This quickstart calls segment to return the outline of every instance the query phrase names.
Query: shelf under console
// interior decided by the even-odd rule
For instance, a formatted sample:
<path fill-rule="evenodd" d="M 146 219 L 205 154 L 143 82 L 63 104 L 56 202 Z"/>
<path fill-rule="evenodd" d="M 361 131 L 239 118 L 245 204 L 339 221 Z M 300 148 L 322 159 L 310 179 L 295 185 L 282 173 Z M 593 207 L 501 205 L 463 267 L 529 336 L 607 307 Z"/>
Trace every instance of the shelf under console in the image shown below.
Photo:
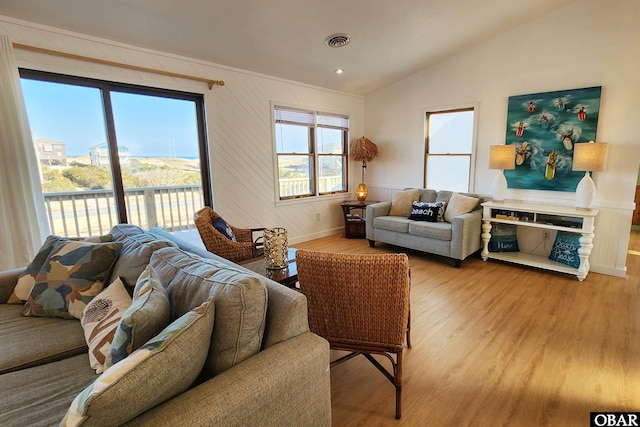
<path fill-rule="evenodd" d="M 595 225 L 595 218 L 598 213 L 598 209 L 584 210 L 566 206 L 544 205 L 522 202 L 496 202 L 490 201 L 482 204 L 483 208 L 483 216 L 482 235 L 483 245 L 482 256 L 483 260 L 494 259 L 575 275 L 582 282 L 589 272 L 589 256 L 591 252 Z M 491 235 L 492 223 L 502 223 L 525 227 L 533 227 L 543 229 L 563 231 L 580 234 L 578 253 L 580 260 L 580 266 L 576 268 L 551 260 L 544 256 L 536 254 L 523 252 L 489 252 L 489 245 Z"/>

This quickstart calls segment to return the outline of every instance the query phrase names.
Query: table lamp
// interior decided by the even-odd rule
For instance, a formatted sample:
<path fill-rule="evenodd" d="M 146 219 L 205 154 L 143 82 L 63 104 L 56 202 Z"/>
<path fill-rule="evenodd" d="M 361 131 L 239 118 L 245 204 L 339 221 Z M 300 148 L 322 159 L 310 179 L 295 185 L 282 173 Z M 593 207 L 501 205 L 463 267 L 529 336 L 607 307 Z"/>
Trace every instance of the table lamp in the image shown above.
<path fill-rule="evenodd" d="M 585 171 L 585 175 L 578 184 L 576 190 L 576 207 L 579 209 L 591 209 L 595 200 L 596 194 L 596 189 L 595 184 L 590 175 L 590 171 L 605 171 L 608 154 L 608 143 L 597 143 L 591 141 L 587 143 L 578 143 L 574 144 L 574 153 L 572 171 Z"/>
<path fill-rule="evenodd" d="M 356 198 L 361 202 L 365 201 L 368 194 L 368 190 L 365 184 L 365 178 L 366 162 L 369 162 L 378 155 L 378 147 L 370 140 L 364 136 L 357 139 L 351 146 L 350 154 L 353 159 L 357 161 L 362 161 L 362 182 L 356 187 L 355 192 Z"/>
<path fill-rule="evenodd" d="M 493 202 L 504 202 L 507 188 L 507 182 L 503 172 L 504 169 L 510 170 L 515 169 L 515 144 L 509 145 L 491 145 L 490 150 L 489 169 L 499 169 L 500 171 L 493 182 Z"/>

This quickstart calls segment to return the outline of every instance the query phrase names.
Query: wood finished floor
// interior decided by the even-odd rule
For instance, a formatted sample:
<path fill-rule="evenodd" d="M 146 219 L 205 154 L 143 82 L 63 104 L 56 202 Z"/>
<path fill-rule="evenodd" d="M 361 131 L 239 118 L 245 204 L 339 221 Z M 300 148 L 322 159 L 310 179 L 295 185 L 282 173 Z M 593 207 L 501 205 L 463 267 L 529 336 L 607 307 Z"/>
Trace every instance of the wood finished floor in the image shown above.
<path fill-rule="evenodd" d="M 402 420 L 394 420 L 394 387 L 362 356 L 332 368 L 331 373 L 333 426 L 589 426 L 589 411 L 640 411 L 640 231 L 632 232 L 626 280 L 591 272 L 583 283 L 572 276 L 493 261 L 484 262 L 478 257 L 468 258 L 460 269 L 453 268 L 451 260 L 409 251 L 411 271 L 412 348 L 404 352 Z M 300 248 L 356 253 L 399 252 L 403 249 L 381 244 L 370 249 L 366 240 L 348 239 L 336 235 L 294 245 Z"/>

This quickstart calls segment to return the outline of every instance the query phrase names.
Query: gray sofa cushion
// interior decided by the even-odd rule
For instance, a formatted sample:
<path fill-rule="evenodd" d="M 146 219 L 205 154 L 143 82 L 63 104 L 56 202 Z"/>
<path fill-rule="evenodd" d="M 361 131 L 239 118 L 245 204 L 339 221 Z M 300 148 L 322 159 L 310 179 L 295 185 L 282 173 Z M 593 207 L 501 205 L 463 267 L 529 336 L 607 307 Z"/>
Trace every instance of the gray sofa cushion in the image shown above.
<path fill-rule="evenodd" d="M 131 224 L 118 224 L 113 226 L 110 232 L 113 241 L 120 241 L 124 240 L 124 238 L 128 236 L 137 234 L 144 233 L 143 229 L 135 225 Z"/>
<path fill-rule="evenodd" d="M 0 346 L 0 374 L 15 371 L 88 352 L 83 330 L 80 321 L 56 318 L 38 317 L 22 317 L 23 306 L 3 304 L 0 308 L 0 326 L 2 340 Z"/>
<path fill-rule="evenodd" d="M 307 301 L 304 295 L 251 271 L 243 269 L 241 270 L 256 277 L 266 286 L 268 294 L 268 307 L 265 328 L 262 343 L 262 349 L 287 340 L 309 331 L 307 317 Z M 156 227 L 148 231 L 161 237 L 172 241 L 177 244 L 179 248 L 197 255 L 239 268 L 236 264 L 183 240 L 175 235 Z"/>
<path fill-rule="evenodd" d="M 96 379 L 95 371 L 91 367 L 86 349 L 84 354 L 79 355 L 43 365 L 5 374 L 1 376 L 2 390 L 2 398 L 0 408 L 0 424 L 10 426 L 58 426 L 76 395 Z M 80 323 L 78 321 L 56 319 L 62 322 Z"/>
<path fill-rule="evenodd" d="M 450 223 L 442 222 L 437 222 L 433 223 L 429 222 L 415 221 L 409 225 L 408 232 L 413 235 L 441 240 L 450 241 L 452 237 L 452 227 Z"/>
<path fill-rule="evenodd" d="M 138 277 L 147 266 L 153 252 L 161 248 L 168 247 L 176 247 L 176 244 L 168 240 L 163 239 L 153 234 L 145 232 L 141 232 L 136 234 L 118 236 L 123 245 L 119 259 L 117 260 L 111 275 L 111 280 L 120 277 L 127 286 L 132 287 L 136 285 Z M 114 232 L 114 239 L 116 235 Z"/>
<path fill-rule="evenodd" d="M 414 221 L 404 217 L 390 216 L 383 216 L 375 218 L 374 223 L 374 227 L 380 229 L 398 232 L 404 233 L 408 233 L 409 225 Z"/>
<path fill-rule="evenodd" d="M 211 377 L 222 372 L 259 352 L 264 331 L 267 306 L 267 290 L 262 281 L 242 268 L 226 262 L 203 258 L 176 248 L 164 248 L 155 252 L 151 258 L 150 264 L 156 271 L 167 291 L 171 307 L 171 319 L 173 320 L 204 302 L 209 296 L 213 296 L 215 307 L 215 318 L 213 334 L 204 372 L 207 377 Z"/>

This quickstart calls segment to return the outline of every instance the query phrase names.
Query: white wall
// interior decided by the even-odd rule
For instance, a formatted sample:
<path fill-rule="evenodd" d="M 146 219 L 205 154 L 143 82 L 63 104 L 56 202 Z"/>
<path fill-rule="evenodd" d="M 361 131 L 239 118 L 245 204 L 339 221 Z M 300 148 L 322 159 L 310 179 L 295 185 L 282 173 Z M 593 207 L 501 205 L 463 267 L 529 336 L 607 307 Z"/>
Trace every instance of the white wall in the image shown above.
<path fill-rule="evenodd" d="M 343 226 L 342 213 L 338 203 L 350 195 L 276 205 L 275 167 L 273 157 L 271 103 L 309 107 L 328 112 L 349 114 L 352 139 L 361 137 L 364 126 L 364 98 L 314 87 L 219 65 L 135 47 L 0 16 L 0 33 L 8 34 L 13 42 L 113 61 L 225 81 L 225 85 L 209 91 L 205 83 L 191 81 L 90 63 L 20 50 L 15 51 L 19 66 L 47 71 L 205 94 L 205 98 L 213 189 L 214 207 L 234 226 L 278 226 L 287 228 L 290 241 L 295 242 L 323 236 L 335 232 Z M 350 168 L 350 185 L 353 189 L 359 181 L 359 170 L 355 162 Z"/>
<path fill-rule="evenodd" d="M 640 162 L 640 138 L 635 130 L 637 105 L 640 98 L 640 58 L 637 54 L 640 41 L 640 2 L 628 0 L 582 0 L 529 24 L 371 94 L 365 97 L 366 135 L 380 146 L 380 154 L 368 168 L 367 181 L 375 196 L 382 197 L 399 188 L 422 185 L 424 162 L 424 114 L 427 110 L 450 106 L 475 106 L 478 119 L 475 186 L 472 191 L 490 195 L 492 181 L 497 172 L 488 168 L 488 145 L 504 144 L 508 96 L 595 86 L 603 86 L 597 140 L 610 143 L 608 171 L 593 174 L 599 192 L 596 204 L 600 207 L 591 261 L 592 271 L 624 276 L 626 269 L 626 257 L 638 166 Z M 519 190 L 509 190 L 506 198 L 570 205 L 574 204 L 574 193 Z"/>

